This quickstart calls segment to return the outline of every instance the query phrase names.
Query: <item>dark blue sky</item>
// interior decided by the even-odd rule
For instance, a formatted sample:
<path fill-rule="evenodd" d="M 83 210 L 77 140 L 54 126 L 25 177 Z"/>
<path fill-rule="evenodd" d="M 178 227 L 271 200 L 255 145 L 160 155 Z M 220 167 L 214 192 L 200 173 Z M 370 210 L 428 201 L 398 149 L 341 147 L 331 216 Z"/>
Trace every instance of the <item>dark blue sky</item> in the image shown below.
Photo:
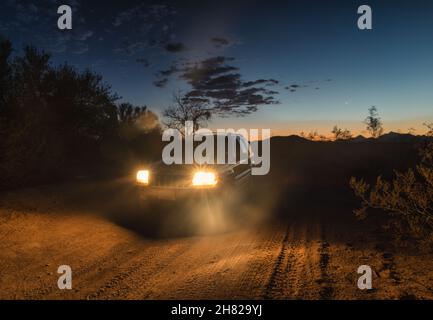
<path fill-rule="evenodd" d="M 158 112 L 171 103 L 172 93 L 178 90 L 189 91 L 190 87 L 177 71 L 163 77 L 159 72 L 186 63 L 192 63 L 218 56 L 233 57 L 229 64 L 238 68 L 243 82 L 269 78 L 279 82 L 271 87 L 279 104 L 263 105 L 246 117 L 217 119 L 211 123 L 211 127 L 243 127 L 272 128 L 277 135 L 315 130 L 327 135 L 334 124 L 351 129 L 358 133 L 363 131 L 362 121 L 371 105 L 377 106 L 387 129 L 407 131 L 412 126 L 420 132 L 422 123 L 433 119 L 433 1 L 427 1 L 209 1 L 184 1 L 172 2 L 150 1 L 108 1 L 53 0 L 31 1 L 5 0 L 0 5 L 0 34 L 11 39 L 18 51 L 24 44 L 31 43 L 52 52 L 54 63 L 68 62 L 81 69 L 90 68 L 101 73 L 105 79 L 124 100 L 137 104 L 145 104 Z M 72 31 L 57 31 L 58 4 L 70 4 L 74 11 Z M 373 30 L 363 32 L 357 28 L 357 7 L 362 4 L 369 4 L 373 11 Z M 163 80 L 159 88 L 153 84 Z"/>

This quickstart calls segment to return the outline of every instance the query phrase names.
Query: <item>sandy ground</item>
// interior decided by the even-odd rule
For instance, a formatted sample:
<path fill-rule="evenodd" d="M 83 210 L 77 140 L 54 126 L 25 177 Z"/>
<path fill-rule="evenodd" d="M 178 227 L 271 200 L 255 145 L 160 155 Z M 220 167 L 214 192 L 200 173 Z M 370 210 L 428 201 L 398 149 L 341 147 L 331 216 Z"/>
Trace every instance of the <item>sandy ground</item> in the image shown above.
<path fill-rule="evenodd" d="M 75 186 L 66 185 L 11 192 L 0 196 L 0 299 L 263 299 L 433 299 L 433 256 L 399 251 L 388 247 L 380 235 L 366 232 L 359 223 L 353 223 L 351 212 L 343 219 L 332 219 L 332 215 L 323 211 L 323 204 L 317 203 L 306 213 L 293 212 L 288 206 L 282 208 L 285 218 L 241 226 L 217 233 L 171 237 L 151 237 L 116 223 L 100 213 L 97 206 L 71 205 L 71 198 L 75 204 L 80 203 L 80 197 L 74 194 Z M 373 290 L 362 291 L 357 288 L 357 267 L 365 263 L 373 268 Z M 57 268 L 61 265 L 70 265 L 73 272 L 73 290 L 60 290 L 57 286 Z M 91 194 L 95 184 L 85 192 Z"/>

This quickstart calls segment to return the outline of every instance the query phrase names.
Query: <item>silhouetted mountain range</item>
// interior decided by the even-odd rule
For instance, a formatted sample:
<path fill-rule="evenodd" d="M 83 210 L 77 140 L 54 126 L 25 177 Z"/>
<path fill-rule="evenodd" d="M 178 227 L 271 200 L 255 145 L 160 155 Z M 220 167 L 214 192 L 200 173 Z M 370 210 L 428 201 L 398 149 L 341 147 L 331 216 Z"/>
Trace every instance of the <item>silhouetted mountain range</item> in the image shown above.
<path fill-rule="evenodd" d="M 415 166 L 419 160 L 418 148 L 421 142 L 428 138 L 424 136 L 419 136 L 390 132 L 376 139 L 359 136 L 349 140 L 327 141 L 311 141 L 302 137 L 293 135 L 285 137 L 271 137 L 271 177 L 277 183 L 282 180 L 284 184 L 288 184 L 290 188 L 307 192 L 324 192 L 338 197 L 343 192 L 350 192 L 349 181 L 352 176 L 365 178 L 368 182 L 374 182 L 377 176 L 381 175 L 385 178 L 390 178 L 395 170 L 402 171 Z"/>

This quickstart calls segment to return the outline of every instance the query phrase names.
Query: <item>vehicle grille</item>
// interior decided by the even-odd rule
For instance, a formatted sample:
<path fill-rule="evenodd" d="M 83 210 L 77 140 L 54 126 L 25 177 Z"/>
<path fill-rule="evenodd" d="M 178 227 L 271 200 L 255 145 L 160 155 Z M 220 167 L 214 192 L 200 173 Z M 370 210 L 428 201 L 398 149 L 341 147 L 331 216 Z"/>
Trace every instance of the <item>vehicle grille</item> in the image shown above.
<path fill-rule="evenodd" d="M 155 187 L 159 187 L 180 188 L 186 188 L 191 186 L 191 180 L 183 175 L 172 175 L 156 174 L 150 181 L 150 186 Z"/>

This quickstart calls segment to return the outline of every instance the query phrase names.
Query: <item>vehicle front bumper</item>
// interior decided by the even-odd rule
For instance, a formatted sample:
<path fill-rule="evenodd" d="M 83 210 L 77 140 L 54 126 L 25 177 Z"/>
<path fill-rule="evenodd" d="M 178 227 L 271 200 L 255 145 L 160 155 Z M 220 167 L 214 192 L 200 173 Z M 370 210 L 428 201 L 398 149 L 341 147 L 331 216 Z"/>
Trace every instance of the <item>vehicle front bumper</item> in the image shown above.
<path fill-rule="evenodd" d="M 210 196 L 214 196 L 219 194 L 219 189 L 215 187 L 213 188 L 178 188 L 162 187 L 142 186 L 138 185 L 137 189 L 140 200 L 153 201 L 151 200 L 173 202 L 180 201 L 197 200 L 209 197 Z"/>

